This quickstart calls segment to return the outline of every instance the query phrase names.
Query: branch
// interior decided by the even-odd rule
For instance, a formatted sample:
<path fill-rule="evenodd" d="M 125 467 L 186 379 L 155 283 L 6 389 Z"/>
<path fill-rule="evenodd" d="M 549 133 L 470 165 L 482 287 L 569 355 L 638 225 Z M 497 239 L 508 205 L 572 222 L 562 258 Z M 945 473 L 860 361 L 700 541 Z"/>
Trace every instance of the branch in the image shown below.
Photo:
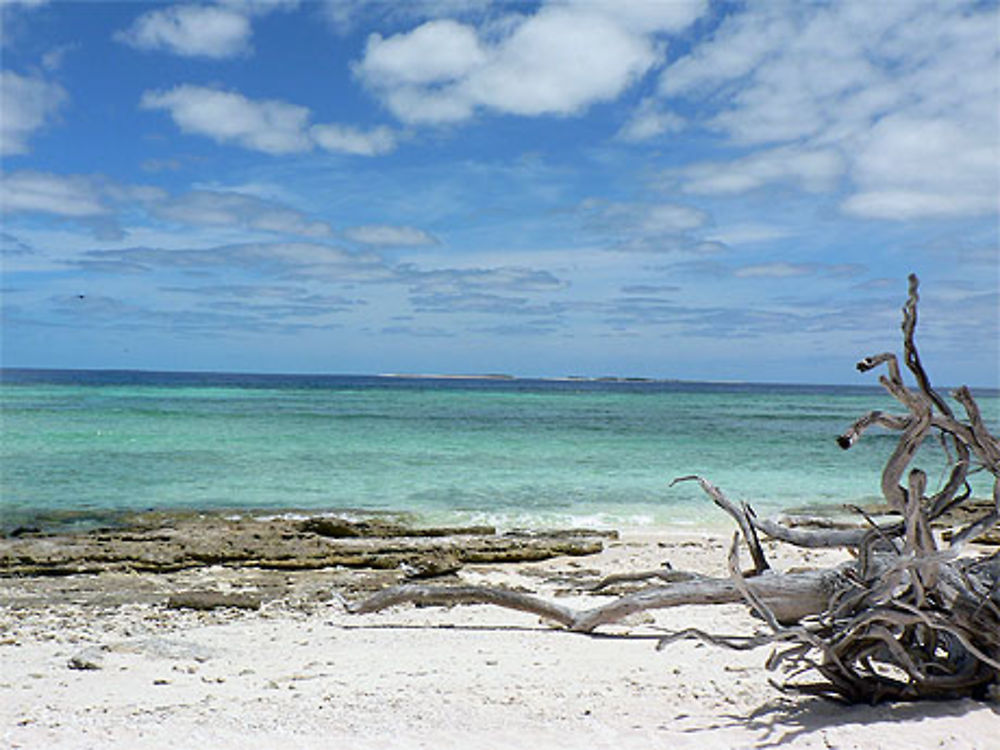
<path fill-rule="evenodd" d="M 758 538 L 752 521 L 749 506 L 745 506 L 741 510 L 727 499 L 720 489 L 703 478 L 695 474 L 677 478 L 670 483 L 671 488 L 678 483 L 693 480 L 698 482 L 702 489 L 713 501 L 716 505 L 733 517 L 742 532 L 754 563 L 754 575 L 760 574 L 770 568 Z"/>
<path fill-rule="evenodd" d="M 917 322 L 917 307 L 919 299 L 918 291 L 919 283 L 918 277 L 911 273 L 908 278 L 908 298 L 903 309 L 904 315 L 901 327 L 904 334 L 904 349 L 907 366 L 913 374 L 922 393 L 945 415 L 949 417 L 953 416 L 950 408 L 944 400 L 931 386 L 930 381 L 922 365 L 914 339 Z"/>
<path fill-rule="evenodd" d="M 566 607 L 546 601 L 537 597 L 507 589 L 479 586 L 441 586 L 408 584 L 385 589 L 363 601 L 347 608 L 352 614 L 363 614 L 375 612 L 403 603 L 412 603 L 422 605 L 488 604 L 538 615 L 570 628 L 574 625 L 577 616 L 574 611 Z"/>
<path fill-rule="evenodd" d="M 507 589 L 479 586 L 404 585 L 388 588 L 347 609 L 354 614 L 372 613 L 404 603 L 425 605 L 486 604 L 535 614 L 558 623 L 573 631 L 588 633 L 603 625 L 616 623 L 636 612 L 687 605 L 707 605 L 742 602 L 745 596 L 732 580 L 699 577 L 695 579 L 648 589 L 618 598 L 604 605 L 579 611 L 547 601 L 535 596 Z M 782 622 L 796 622 L 804 616 L 821 612 L 841 579 L 840 570 L 834 570 L 781 574 L 767 574 L 745 580 L 747 588 L 773 612 L 776 620 Z"/>

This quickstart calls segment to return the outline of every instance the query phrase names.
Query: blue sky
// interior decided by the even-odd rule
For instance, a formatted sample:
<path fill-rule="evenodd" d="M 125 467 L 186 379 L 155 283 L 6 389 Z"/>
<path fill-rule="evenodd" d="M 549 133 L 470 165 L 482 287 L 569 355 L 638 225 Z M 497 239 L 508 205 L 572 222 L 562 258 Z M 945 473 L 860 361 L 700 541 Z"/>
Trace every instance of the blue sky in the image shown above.
<path fill-rule="evenodd" d="M 898 323 L 909 271 L 922 277 L 919 345 L 935 382 L 998 386 L 1000 323 L 998 11 L 996 2 L 779 2 L 552 0 L 545 2 L 220 0 L 204 3 L 3 1 L 0 129 L 3 272 L 3 364 L 10 366 L 293 372 L 499 372 L 544 376 L 613 374 L 691 379 L 871 383 L 851 366 L 861 356 L 899 347 Z"/>

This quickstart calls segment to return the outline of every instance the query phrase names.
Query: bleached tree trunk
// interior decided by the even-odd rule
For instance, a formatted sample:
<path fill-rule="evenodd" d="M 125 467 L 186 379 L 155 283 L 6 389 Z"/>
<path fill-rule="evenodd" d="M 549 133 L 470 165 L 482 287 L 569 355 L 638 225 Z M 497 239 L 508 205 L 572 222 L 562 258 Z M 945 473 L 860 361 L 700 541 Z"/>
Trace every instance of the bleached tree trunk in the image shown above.
<path fill-rule="evenodd" d="M 590 609 L 576 610 L 527 594 L 497 587 L 408 585 L 387 589 L 350 608 L 355 613 L 371 612 L 407 602 L 423 604 L 490 604 L 533 613 L 573 631 L 587 633 L 637 612 L 686 605 L 711 605 L 744 601 L 769 625 L 771 633 L 739 639 L 723 638 L 692 629 L 663 638 L 661 646 L 681 637 L 699 637 L 721 646 L 745 648 L 769 642 L 781 644 L 768 661 L 769 668 L 781 667 L 793 675 L 818 672 L 819 682 L 790 684 L 791 688 L 852 701 L 953 697 L 980 694 L 1000 684 L 1000 554 L 960 557 L 967 542 L 1000 520 L 1000 442 L 991 434 L 970 391 L 962 386 L 953 395 L 967 415 L 964 423 L 932 387 L 913 340 L 917 323 L 918 279 L 911 274 L 902 325 L 905 362 L 918 387 L 906 387 L 896 356 L 890 352 L 868 357 L 856 365 L 863 372 L 885 365 L 880 382 L 907 410 L 902 415 L 874 411 L 862 416 L 836 440 L 842 449 L 849 449 L 874 425 L 901 433 L 898 443 L 883 470 L 880 483 L 883 497 L 901 519 L 887 526 L 853 530 L 792 528 L 773 520 L 759 519 L 747 504 L 738 507 L 705 478 L 690 475 L 674 481 L 696 481 L 716 505 L 733 517 L 739 528 L 729 556 L 730 578 L 711 578 L 681 571 L 666 570 L 616 574 L 588 588 L 595 593 L 613 580 L 658 579 L 663 582 Z M 770 569 L 757 533 L 800 547 L 847 547 L 855 551 L 855 560 L 836 568 L 817 571 L 778 573 Z M 972 470 L 986 471 L 994 477 L 992 506 L 952 536 L 946 548 L 939 551 L 929 523 L 970 498 L 967 477 Z M 952 463 L 948 477 L 935 493 L 927 497 L 927 476 L 910 465 L 922 442 L 935 433 L 949 447 Z M 738 539 L 742 538 L 754 563 L 749 575 L 739 569 Z"/>

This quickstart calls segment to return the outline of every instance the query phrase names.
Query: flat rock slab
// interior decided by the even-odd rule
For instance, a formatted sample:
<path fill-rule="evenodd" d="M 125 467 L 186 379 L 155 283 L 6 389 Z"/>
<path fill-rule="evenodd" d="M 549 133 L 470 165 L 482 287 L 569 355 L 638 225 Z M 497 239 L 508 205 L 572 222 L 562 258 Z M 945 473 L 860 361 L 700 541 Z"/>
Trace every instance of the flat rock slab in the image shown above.
<path fill-rule="evenodd" d="M 97 670 L 105 668 L 108 656 L 125 654 L 143 656 L 148 658 L 181 661 L 192 660 L 198 662 L 205 662 L 214 655 L 213 651 L 197 644 L 189 642 L 157 637 L 149 637 L 87 647 L 69 659 L 67 665 L 70 669 L 81 670 Z"/>
<path fill-rule="evenodd" d="M 248 610 L 258 610 L 262 604 L 262 599 L 260 595 L 249 593 L 230 593 L 207 590 L 195 590 L 174 593 L 167 598 L 166 607 L 170 609 L 191 609 L 203 611 L 225 608 L 232 608 Z"/>
<path fill-rule="evenodd" d="M 324 516 L 302 519 L 211 514 L 176 516 L 157 514 L 124 528 L 102 529 L 76 534 L 23 533 L 0 540 L 0 576 L 44 576 L 110 572 L 169 572 L 208 566 L 249 567 L 290 571 L 337 567 L 380 569 L 409 569 L 426 574 L 453 571 L 465 563 L 522 562 L 542 560 L 564 555 L 580 556 L 600 553 L 605 538 L 616 536 L 613 532 L 573 530 L 548 533 L 520 532 L 497 533 L 491 526 L 414 528 L 386 521 L 360 521 Z"/>

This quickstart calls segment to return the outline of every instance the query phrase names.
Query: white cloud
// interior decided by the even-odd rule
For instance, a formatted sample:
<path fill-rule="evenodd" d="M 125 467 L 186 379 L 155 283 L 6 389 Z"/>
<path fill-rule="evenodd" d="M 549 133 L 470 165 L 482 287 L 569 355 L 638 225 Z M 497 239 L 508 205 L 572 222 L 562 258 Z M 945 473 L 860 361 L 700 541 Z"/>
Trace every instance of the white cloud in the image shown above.
<path fill-rule="evenodd" d="M 474 101 L 498 110 L 522 115 L 571 114 L 581 111 L 596 102 L 613 99 L 658 61 L 658 52 L 650 38 L 628 32 L 603 14 L 555 8 L 543 10 L 523 23 L 496 49 L 493 61 L 464 82 L 463 88 Z"/>
<path fill-rule="evenodd" d="M 221 143 L 235 143 L 247 148 L 271 154 L 283 154 L 307 151 L 312 148 L 312 142 L 306 132 L 309 109 L 277 100 L 252 100 L 238 93 L 185 84 L 166 91 L 147 91 L 142 95 L 141 106 L 145 109 L 160 109 L 168 111 L 175 122 L 185 132 L 207 136 Z"/>
<path fill-rule="evenodd" d="M 403 2 L 388 3 L 383 0 L 322 0 L 322 13 L 338 33 L 345 34 L 355 28 L 364 17 L 377 17 L 379 21 L 387 25 L 394 25 L 430 19 L 463 17 L 470 15 L 479 15 L 496 0 L 407 0 Z"/>
<path fill-rule="evenodd" d="M 666 68 L 660 80 L 660 97 L 700 108 L 699 123 L 744 146 L 769 148 L 755 165 L 755 154 L 734 163 L 692 167 L 688 192 L 737 193 L 777 179 L 793 178 L 809 190 L 833 188 L 833 163 L 809 165 L 801 162 L 786 169 L 766 163 L 776 144 L 802 154 L 840 153 L 850 194 L 841 205 L 845 212 L 872 218 L 910 219 L 922 216 L 955 217 L 996 212 L 1000 196 L 996 169 L 1000 128 L 1000 58 L 996 34 L 1000 21 L 997 5 L 971 2 L 941 3 L 930 0 L 882 4 L 876 14 L 865 0 L 828 4 L 773 2 L 757 4 L 727 16 L 712 36 Z"/>
<path fill-rule="evenodd" d="M 380 246 L 415 246 L 436 244 L 436 239 L 425 231 L 414 227 L 404 226 L 374 225 L 365 225 L 348 228 L 345 232 L 345 236 L 354 241 L 362 244 Z"/>
<path fill-rule="evenodd" d="M 41 65 L 47 71 L 51 72 L 58 71 L 63 65 L 66 57 L 69 53 L 79 49 L 81 45 L 78 43 L 58 45 L 44 53 L 41 59 Z"/>
<path fill-rule="evenodd" d="M 709 239 L 733 246 L 766 242 L 791 236 L 794 232 L 786 227 L 754 223 L 746 223 L 729 226 L 718 229 L 710 235 Z"/>
<path fill-rule="evenodd" d="M 346 126 L 332 124 L 314 125 L 309 132 L 315 143 L 325 150 L 355 155 L 368 156 L 373 156 L 391 152 L 396 147 L 396 136 L 392 130 L 384 126 L 375 128 L 369 131 L 364 131 Z"/>
<path fill-rule="evenodd" d="M 642 142 L 666 133 L 678 132 L 684 128 L 685 124 L 684 119 L 672 112 L 664 110 L 660 104 L 652 97 L 647 97 L 638 106 L 616 136 L 620 139 L 631 142 Z"/>
<path fill-rule="evenodd" d="M 784 262 L 773 262 L 769 263 L 755 264 L 740 267 L 733 273 L 737 278 L 788 278 L 814 274 L 817 269 L 813 264 L 807 264 Z"/>
<path fill-rule="evenodd" d="M 687 206 L 671 204 L 661 204 L 648 207 L 640 223 L 640 230 L 647 234 L 664 234 L 688 231 L 699 227 L 706 223 L 708 216 L 701 210 Z"/>
<path fill-rule="evenodd" d="M 750 73 L 777 47 L 785 43 L 795 31 L 791 17 L 794 10 L 788 3 L 772 2 L 756 6 L 752 12 L 735 13 L 726 18 L 708 42 L 699 45 L 665 69 L 660 80 L 660 90 L 667 95 L 676 95 L 709 88 L 714 88 Z"/>
<path fill-rule="evenodd" d="M 66 93 L 61 86 L 38 77 L 22 76 L 11 71 L 0 71 L 0 155 L 24 154 L 28 152 L 28 139 L 53 116 L 67 99 Z"/>
<path fill-rule="evenodd" d="M 274 155 L 308 152 L 317 145 L 326 150 L 354 155 L 373 156 L 390 152 L 396 147 L 396 134 L 384 125 L 367 131 L 338 124 L 309 125 L 310 112 L 308 108 L 278 100 L 252 100 L 237 92 L 228 92 L 213 88 L 184 84 L 167 91 L 146 91 L 141 98 L 141 108 L 166 110 L 180 129 L 185 132 L 209 137 L 220 143 L 233 143 L 242 147 Z"/>
<path fill-rule="evenodd" d="M 589 12 L 598 12 L 612 18 L 617 22 L 628 28 L 643 32 L 676 32 L 684 30 L 700 17 L 708 9 L 708 0 L 678 0 L 658 1 L 642 0 L 630 2 L 619 0 L 563 0 L 552 5 L 562 5 Z"/>
<path fill-rule="evenodd" d="M 161 218 L 188 224 L 215 226 L 240 226 L 263 231 L 312 237 L 330 236 L 333 232 L 326 222 L 313 221 L 300 212 L 261 198 L 234 192 L 224 192 L 205 190 L 194 190 L 179 196 L 157 202 L 151 208 L 153 214 Z"/>
<path fill-rule="evenodd" d="M 359 78 L 379 96 L 396 117 L 406 122 L 441 123 L 468 119 L 480 108 L 525 116 L 578 114 L 597 102 L 612 100 L 662 60 L 662 50 L 653 33 L 679 30 L 690 24 L 706 8 L 705 2 L 675 3 L 552 2 L 528 17 L 510 15 L 485 31 L 451 20 L 430 21 L 408 32 L 385 38 L 374 34 L 369 40 L 363 57 L 354 67 Z"/>
<path fill-rule="evenodd" d="M 20 171 L 4 175 L 0 183 L 0 207 L 5 212 L 45 213 L 74 218 L 101 216 L 109 210 L 102 200 L 100 188 L 91 180 L 82 176 L 64 176 L 32 171 Z"/>
<path fill-rule="evenodd" d="M 859 191 L 846 200 L 842 208 L 849 213 L 874 218 L 901 219 L 986 214 L 996 211 L 1000 187 L 1000 144 L 997 132 L 991 137 L 944 118 L 918 119 L 902 116 L 891 116 L 883 119 L 860 141 L 863 145 L 855 157 L 854 175 Z"/>
<path fill-rule="evenodd" d="M 736 194 L 759 188 L 774 182 L 791 182 L 808 191 L 816 192 L 832 188 L 844 170 L 843 160 L 837 151 L 832 149 L 813 150 L 794 147 L 781 147 L 769 150 L 757 152 L 730 162 L 704 162 L 692 164 L 674 172 L 682 176 L 682 190 L 687 193 L 709 195 Z"/>
<path fill-rule="evenodd" d="M 176 5 L 167 8 L 151 11 L 139 16 L 129 28 L 116 34 L 117 40 L 139 49 L 148 50 L 163 50 L 187 57 L 230 58 L 249 52 L 252 29 L 247 16 L 233 9 L 217 6 L 187 5 Z"/>
<path fill-rule="evenodd" d="M 857 264 L 796 263 L 782 261 L 744 265 L 736 269 L 733 275 L 738 278 L 770 278 L 781 279 L 822 274 L 830 276 L 850 277 L 859 275 L 865 271 L 865 267 Z"/>
<path fill-rule="evenodd" d="M 709 220 L 709 215 L 702 210 L 689 206 L 670 203 L 627 203 L 609 202 L 597 199 L 587 199 L 580 204 L 579 209 L 587 227 L 606 237 L 614 249 L 632 252 L 662 252 L 683 251 L 699 253 L 713 252 L 718 249 L 717 244 L 701 242 L 691 236 L 691 232 L 704 226 Z"/>
<path fill-rule="evenodd" d="M 299 0 L 218 0 L 219 4 L 240 12 L 251 15 L 263 15 L 278 10 L 289 10 L 297 8 L 300 4 Z"/>
<path fill-rule="evenodd" d="M 466 75 L 486 62 L 487 54 L 473 28 L 451 20 L 429 21 L 408 33 L 385 38 L 378 34 L 371 35 L 367 42 L 364 57 L 357 70 L 368 82 L 380 86 L 420 85 L 453 81 Z"/>

